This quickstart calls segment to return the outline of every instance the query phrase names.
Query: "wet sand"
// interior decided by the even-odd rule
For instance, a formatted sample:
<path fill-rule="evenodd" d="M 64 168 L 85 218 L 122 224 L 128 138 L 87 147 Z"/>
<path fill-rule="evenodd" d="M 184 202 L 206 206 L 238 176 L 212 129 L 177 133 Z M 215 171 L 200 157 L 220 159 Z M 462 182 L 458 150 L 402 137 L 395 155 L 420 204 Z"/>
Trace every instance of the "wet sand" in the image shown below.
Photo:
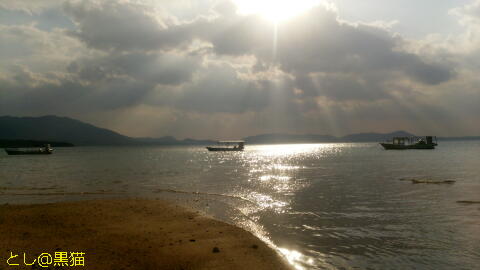
<path fill-rule="evenodd" d="M 53 258 L 55 252 L 84 252 L 85 267 L 72 267 L 79 269 L 185 269 L 291 269 L 285 261 L 276 252 L 250 233 L 231 225 L 205 217 L 194 211 L 159 200 L 126 199 L 122 200 L 99 200 L 33 205 L 0 205 L 0 269 L 8 268 L 6 262 L 12 252 L 18 255 L 16 269 L 38 269 L 23 266 L 23 252 L 27 254 L 27 262 L 42 253 L 51 253 Z M 54 269 L 73 269 L 65 266 Z"/>

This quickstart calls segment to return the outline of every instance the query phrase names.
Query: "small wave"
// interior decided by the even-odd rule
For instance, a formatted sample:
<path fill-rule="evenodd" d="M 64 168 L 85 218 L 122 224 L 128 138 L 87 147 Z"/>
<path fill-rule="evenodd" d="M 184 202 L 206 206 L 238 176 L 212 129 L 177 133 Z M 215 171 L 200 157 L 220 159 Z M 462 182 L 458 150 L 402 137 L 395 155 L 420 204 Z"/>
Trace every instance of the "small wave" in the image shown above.
<path fill-rule="evenodd" d="M 102 195 L 106 194 L 111 195 L 124 194 L 126 193 L 114 192 L 103 191 L 99 191 L 97 192 L 60 192 L 40 193 L 11 193 L 13 192 L 5 193 L 0 193 L 0 196 L 55 196 L 62 195 L 60 196 L 71 195 Z"/>
<path fill-rule="evenodd" d="M 34 190 L 51 190 L 61 188 L 57 186 L 47 187 L 4 187 L 0 186 L 0 190 Z"/>
<path fill-rule="evenodd" d="M 456 182 L 457 181 L 451 180 L 440 180 L 426 179 L 408 178 L 401 178 L 400 181 L 409 181 L 413 183 L 414 184 L 452 184 Z"/>
<path fill-rule="evenodd" d="M 457 203 L 466 204 L 480 204 L 480 201 L 464 200 L 460 200 L 458 201 L 457 202 Z"/>
<path fill-rule="evenodd" d="M 257 203 L 249 199 L 239 196 L 225 194 L 217 193 L 202 192 L 192 191 L 186 191 L 171 189 L 157 189 L 153 191 L 156 193 L 165 192 L 176 193 L 187 194 L 198 195 L 215 196 L 227 198 L 236 199 L 244 201 L 257 205 Z"/>

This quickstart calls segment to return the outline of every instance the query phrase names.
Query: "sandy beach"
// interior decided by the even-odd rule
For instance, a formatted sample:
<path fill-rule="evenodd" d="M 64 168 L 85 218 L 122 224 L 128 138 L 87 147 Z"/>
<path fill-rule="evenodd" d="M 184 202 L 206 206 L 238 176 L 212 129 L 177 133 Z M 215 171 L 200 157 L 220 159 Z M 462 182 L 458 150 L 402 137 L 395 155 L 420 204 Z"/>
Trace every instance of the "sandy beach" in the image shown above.
<path fill-rule="evenodd" d="M 8 262 L 18 264 L 14 269 L 47 269 L 38 266 L 38 260 L 33 266 L 26 266 L 24 262 L 31 263 L 42 253 L 50 253 L 54 260 L 48 265 L 50 269 L 186 269 L 291 269 L 282 257 L 252 234 L 239 228 L 204 216 L 194 211 L 160 200 L 126 199 L 122 200 L 99 200 L 33 205 L 0 205 L 0 269 L 10 269 L 6 261 L 11 257 L 17 255 Z M 71 256 L 71 252 L 82 252 L 84 266 L 79 265 L 75 266 L 66 265 L 54 268 L 54 262 L 60 262 L 61 253 Z M 69 260 L 68 264 L 74 263 Z"/>

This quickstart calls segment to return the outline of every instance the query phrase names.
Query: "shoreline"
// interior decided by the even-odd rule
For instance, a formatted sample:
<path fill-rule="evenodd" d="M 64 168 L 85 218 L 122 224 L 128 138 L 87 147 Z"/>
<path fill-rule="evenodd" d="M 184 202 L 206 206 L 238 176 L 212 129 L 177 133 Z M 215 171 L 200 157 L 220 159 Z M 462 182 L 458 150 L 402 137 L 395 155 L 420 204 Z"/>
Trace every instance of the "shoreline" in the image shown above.
<path fill-rule="evenodd" d="M 53 254 L 64 252 L 84 252 L 84 266 L 74 266 L 82 269 L 249 269 L 292 269 L 285 259 L 273 249 L 249 232 L 237 227 L 205 216 L 196 211 L 162 200 L 144 199 L 100 199 L 94 200 L 22 205 L 0 205 L 0 269 L 8 268 L 7 260 L 12 255 L 20 255 L 10 261 L 20 264 L 19 269 L 37 269 L 23 264 L 23 252 L 30 262 L 43 253 Z M 65 266 L 58 269 L 72 268 Z M 49 268 L 55 268 L 52 263 Z"/>

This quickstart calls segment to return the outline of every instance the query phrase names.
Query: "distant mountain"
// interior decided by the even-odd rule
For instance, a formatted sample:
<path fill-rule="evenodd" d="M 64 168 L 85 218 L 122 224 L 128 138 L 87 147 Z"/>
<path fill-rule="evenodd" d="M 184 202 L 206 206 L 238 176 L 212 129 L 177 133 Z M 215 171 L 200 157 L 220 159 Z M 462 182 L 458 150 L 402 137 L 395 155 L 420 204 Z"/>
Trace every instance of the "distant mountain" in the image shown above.
<path fill-rule="evenodd" d="M 211 145 L 217 142 L 210 140 L 200 140 L 188 138 L 181 141 L 179 141 L 183 144 L 188 145 Z"/>
<path fill-rule="evenodd" d="M 441 141 L 465 141 L 480 140 L 480 136 L 465 136 L 463 137 L 438 137 L 438 140 Z"/>
<path fill-rule="evenodd" d="M 173 144 L 179 141 L 174 138 L 175 137 L 169 136 L 163 136 L 165 137 L 155 138 L 132 138 L 136 143 L 143 144 Z"/>
<path fill-rule="evenodd" d="M 31 146 L 49 142 L 54 146 L 66 146 L 71 144 L 78 145 L 204 145 L 213 143 L 213 141 L 188 139 L 182 140 L 178 140 L 173 137 L 169 136 L 158 138 L 134 138 L 122 135 L 113 131 L 82 122 L 71 118 L 54 116 L 30 117 L 22 117 L 0 116 L 0 139 L 3 143 L 1 147 L 10 147 L 14 145 L 25 146 Z"/>
<path fill-rule="evenodd" d="M 107 129 L 100 128 L 80 121 L 65 117 L 52 116 L 32 117 L 18 117 L 4 116 L 0 118 L 0 139 L 21 140 L 54 141 L 68 142 L 77 145 L 123 145 L 130 144 L 134 141 L 132 139 Z"/>
<path fill-rule="evenodd" d="M 416 136 L 412 134 L 404 131 L 397 131 L 390 133 L 363 133 L 353 134 L 342 137 L 336 137 L 329 135 L 322 135 L 308 134 L 304 135 L 284 134 L 265 134 L 253 136 L 246 137 L 244 140 L 249 144 L 262 144 L 285 143 L 307 143 L 330 142 L 377 142 L 384 141 L 393 137 L 401 137 Z"/>
<path fill-rule="evenodd" d="M 135 144 L 152 145 L 207 145 L 215 143 L 214 141 L 208 140 L 202 140 L 190 139 L 178 140 L 175 138 L 171 136 L 163 136 L 165 137 L 155 138 L 131 138 L 134 142 Z"/>
<path fill-rule="evenodd" d="M 64 142 L 50 141 L 25 140 L 8 140 L 0 139 L 0 148 L 17 147 L 42 147 L 48 144 L 53 147 L 70 147 L 74 146 L 73 144 Z"/>
<path fill-rule="evenodd" d="M 338 141 L 338 138 L 328 135 L 318 135 L 308 134 L 304 135 L 282 134 L 260 134 L 262 135 L 251 136 L 244 138 L 247 144 L 261 144 L 284 143 L 305 143 L 326 142 L 334 142 Z"/>
<path fill-rule="evenodd" d="M 394 137 L 407 137 L 416 136 L 412 134 L 404 131 L 396 131 L 394 132 L 388 133 L 382 134 L 384 133 L 362 133 L 347 135 L 338 139 L 341 141 L 348 142 L 378 142 L 393 138 Z"/>

